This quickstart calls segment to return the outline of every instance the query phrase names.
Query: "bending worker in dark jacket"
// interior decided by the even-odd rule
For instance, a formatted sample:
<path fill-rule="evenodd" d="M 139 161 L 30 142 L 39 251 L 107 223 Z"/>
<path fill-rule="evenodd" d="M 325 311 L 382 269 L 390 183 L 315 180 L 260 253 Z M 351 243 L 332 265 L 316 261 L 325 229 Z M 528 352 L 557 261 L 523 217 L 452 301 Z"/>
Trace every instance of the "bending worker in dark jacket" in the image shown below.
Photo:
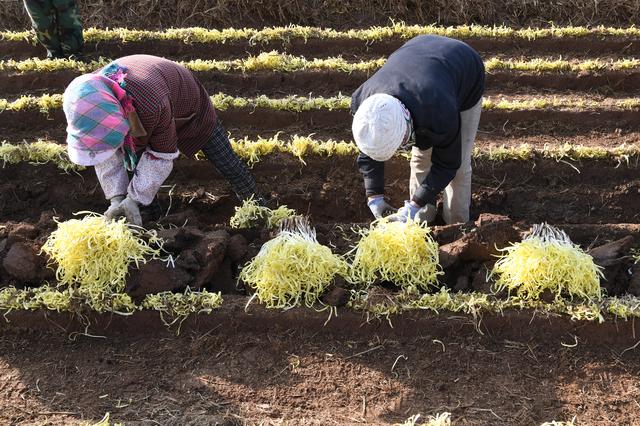
<path fill-rule="evenodd" d="M 384 199 L 384 161 L 389 160 L 398 149 L 412 147 L 410 186 L 410 198 L 390 219 L 404 221 L 409 218 L 430 222 L 436 217 L 436 198 L 443 190 L 443 217 L 446 223 L 468 222 L 471 196 L 471 155 L 480 117 L 484 87 L 484 65 L 479 55 L 464 42 L 444 37 L 425 35 L 413 38 L 391 55 L 383 67 L 357 89 L 352 97 L 351 109 L 355 112 L 352 128 L 355 141 L 361 152 L 357 161 L 363 176 L 370 209 L 377 219 L 395 210 Z"/>

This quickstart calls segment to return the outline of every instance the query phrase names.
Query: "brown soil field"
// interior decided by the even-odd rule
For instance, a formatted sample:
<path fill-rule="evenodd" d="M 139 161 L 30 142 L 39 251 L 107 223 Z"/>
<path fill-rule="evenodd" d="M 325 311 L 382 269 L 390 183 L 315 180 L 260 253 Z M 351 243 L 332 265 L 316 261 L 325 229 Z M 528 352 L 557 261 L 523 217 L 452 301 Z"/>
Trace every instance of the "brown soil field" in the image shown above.
<path fill-rule="evenodd" d="M 640 178 L 637 166 L 616 165 L 605 161 L 583 161 L 572 164 L 541 159 L 531 164 L 520 161 L 508 161 L 499 163 L 479 161 L 474 165 L 472 216 L 476 217 L 483 212 L 507 215 L 515 220 L 546 221 L 557 223 L 639 223 Z M 273 155 L 252 167 L 260 188 L 282 204 L 286 204 L 300 212 L 310 214 L 315 223 L 365 222 L 369 219 L 360 176 L 353 158 L 335 158 L 330 161 L 319 157 L 308 158 L 305 165 L 290 155 Z M 0 172 L 0 206 L 3 212 L 3 220 L 37 221 L 42 211 L 56 210 L 56 214 L 67 217 L 74 211 L 86 209 L 100 211 L 106 205 L 93 171 L 65 174 L 53 166 L 7 165 Z M 233 213 L 233 206 L 237 204 L 228 184 L 207 161 L 180 160 L 159 196 L 159 203 L 169 206 L 168 190 L 175 185 L 171 201 L 175 212 L 187 207 L 208 223 L 226 222 Z M 408 196 L 408 161 L 398 157 L 386 169 L 387 193 L 392 203 L 398 205 Z M 203 191 L 217 196 L 214 206 Z M 11 177 L 21 176 L 20 181 Z"/>
<path fill-rule="evenodd" d="M 181 289 L 199 282 L 199 273 L 184 265 L 201 248 L 178 244 L 177 235 L 216 235 L 225 242 L 213 274 L 201 286 L 224 294 L 222 307 L 209 314 L 190 315 L 179 327 L 167 327 L 157 312 L 143 310 L 131 316 L 14 311 L 0 318 L 0 425 L 91 425 L 110 413 L 112 422 L 138 425 L 340 425 L 401 423 L 412 416 L 451 412 L 453 425 L 533 425 L 576 418 L 577 425 L 632 425 L 640 423 L 640 362 L 635 322 L 607 316 L 604 322 L 570 320 L 569 316 L 528 310 L 514 310 L 477 316 L 447 312 L 413 311 L 377 320 L 332 299 L 342 284 L 336 281 L 322 300 L 339 307 L 337 318 L 313 309 L 269 310 L 254 301 L 246 308 L 251 292 L 236 280 L 240 269 L 274 235 L 264 230 L 230 230 L 228 221 L 238 203 L 228 184 L 208 162 L 181 158 L 153 204 L 141 212 L 147 226 L 161 229 L 179 266 L 172 269 L 156 262 L 131 271 L 126 289 L 137 302 L 145 293 Z M 482 255 L 471 255 L 446 266 L 441 284 L 455 290 L 491 292 L 485 277 L 501 238 L 520 238 L 534 223 L 547 222 L 561 228 L 585 250 L 625 240 L 626 247 L 640 248 L 640 170 L 637 157 L 628 161 L 531 159 L 502 161 L 477 160 L 473 165 L 472 222 L 446 226 L 439 215 L 431 230 L 441 248 L 456 246 L 485 232 Z M 637 21 L 638 7 L 632 2 L 551 2 L 544 7 L 528 2 L 465 0 L 444 8 L 442 2 L 368 2 L 355 12 L 330 14 L 341 2 L 260 3 L 250 15 L 245 2 L 203 1 L 189 7 L 179 2 L 175 10 L 159 9 L 163 0 L 146 4 L 146 16 L 140 13 L 141 2 L 123 9 L 120 25 L 143 28 L 193 25 L 258 27 L 288 23 L 346 28 L 388 24 L 389 16 L 414 22 L 509 24 L 516 26 L 559 24 L 628 26 Z M 476 144 L 481 150 L 525 144 L 541 149 L 569 144 L 611 148 L 640 144 L 640 111 L 615 108 L 611 99 L 640 97 L 640 76 L 637 70 L 572 73 L 491 72 L 487 77 L 487 96 L 523 100 L 553 96 L 598 102 L 598 109 L 484 110 Z M 58 221 L 72 218 L 75 211 L 104 211 L 107 205 L 93 170 L 65 174 L 54 166 L 22 163 L 0 167 L 0 287 L 25 287 L 56 279 L 37 252 Z M 353 226 L 367 226 L 371 220 L 355 158 L 308 156 L 303 163 L 287 154 L 265 156 L 251 168 L 261 190 L 272 199 L 310 217 L 320 241 L 343 255 L 356 240 Z M 354 62 L 388 55 L 404 42 L 398 38 L 372 43 L 349 39 L 256 43 L 204 44 L 160 41 L 88 43 L 89 58 L 151 53 L 176 60 L 238 58 L 275 50 L 309 58 L 339 56 Z M 330 72 L 196 72 L 210 94 L 221 92 L 235 96 L 348 95 L 367 78 L 367 74 Z M 347 110 L 293 112 L 233 107 L 218 114 L 233 137 L 312 135 L 318 139 L 351 140 L 351 116 Z M 633 59 L 640 56 L 640 39 L 612 37 L 521 40 L 466 39 L 485 58 Z M 13 143 L 45 139 L 64 143 L 65 125 L 63 112 L 1 111 L 0 139 Z M 27 94 L 61 93 L 77 72 L 62 71 L 47 73 L 0 73 L 0 97 L 11 100 Z M 640 295 L 636 283 L 640 270 L 626 253 L 606 268 L 602 286 L 609 295 Z M 392 205 L 399 206 L 408 195 L 409 161 L 394 157 L 386 166 L 387 194 Z M 42 46 L 0 40 L 0 60 L 19 60 L 43 55 Z M 1 265 L 15 243 L 33 251 L 35 261 L 22 264 L 23 280 Z M 20 1 L 0 5 L 0 28 L 25 28 Z M 88 23 L 99 20 L 104 6 L 85 1 L 84 12 Z M 398 290 L 390 283 L 375 286 L 383 296 Z M 232 255 L 231 240 L 244 242 L 241 256 Z"/>
<path fill-rule="evenodd" d="M 105 319 L 109 326 L 92 328 L 71 340 L 58 327 L 65 319 L 55 316 L 25 319 L 10 315 L 11 323 L 0 328 L 1 423 L 9 424 L 45 424 L 62 425 L 98 420 L 109 411 L 113 420 L 131 424 L 197 425 L 202 424 L 388 424 L 400 422 L 417 413 L 451 412 L 457 425 L 492 424 L 538 425 L 547 420 L 578 418 L 583 425 L 636 424 L 639 360 L 631 348 L 636 340 L 629 323 L 603 326 L 579 326 L 565 319 L 536 317 L 528 313 L 482 319 L 483 334 L 478 333 L 471 319 L 424 315 L 394 319 L 392 329 L 385 322 L 365 324 L 363 317 L 343 312 L 324 327 L 325 315 L 302 311 L 278 313 L 250 310 L 244 314 L 244 299 L 230 299 L 216 316 L 194 318 L 178 336 L 165 329 L 156 316 Z"/>

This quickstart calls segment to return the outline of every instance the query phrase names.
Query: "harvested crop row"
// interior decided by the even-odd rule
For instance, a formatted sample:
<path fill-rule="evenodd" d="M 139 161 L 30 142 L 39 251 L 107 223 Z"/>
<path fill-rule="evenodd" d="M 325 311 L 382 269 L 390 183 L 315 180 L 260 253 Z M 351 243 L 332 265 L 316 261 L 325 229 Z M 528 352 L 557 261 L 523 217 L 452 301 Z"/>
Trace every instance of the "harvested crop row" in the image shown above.
<path fill-rule="evenodd" d="M 52 142 L 40 140 L 30 143 L 24 143 L 13 145 L 6 142 L 0 143 L 0 159 L 4 165 L 9 164 L 17 164 L 23 162 L 38 164 L 52 163 L 65 172 L 80 170 L 84 168 L 71 162 L 68 157 L 66 146 Z"/>
<path fill-rule="evenodd" d="M 473 160 L 494 162 L 513 161 L 533 161 L 540 158 L 561 161 L 599 160 L 610 161 L 616 165 L 637 163 L 640 158 L 640 145 L 623 145 L 615 147 L 598 147 L 566 144 L 561 146 L 547 146 L 542 149 L 525 144 L 518 146 L 474 147 Z M 308 137 L 294 135 L 288 140 L 282 140 L 277 137 L 255 139 L 231 139 L 232 148 L 238 156 L 251 166 L 270 155 L 281 154 L 293 155 L 305 165 L 305 158 L 313 156 L 355 156 L 359 152 L 355 144 L 346 141 L 318 140 Z M 74 171 L 84 169 L 70 161 L 66 151 L 66 145 L 46 140 L 40 140 L 30 143 L 11 144 L 5 141 L 0 146 L 0 160 L 5 165 L 25 162 L 37 164 L 52 163 L 64 171 Z M 203 156 L 197 155 L 196 158 L 203 160 Z"/>
<path fill-rule="evenodd" d="M 483 293 L 453 293 L 443 287 L 439 292 L 412 296 L 403 292 L 393 297 L 388 297 L 384 303 L 368 303 L 369 294 L 365 292 L 355 294 L 350 303 L 350 308 L 363 311 L 371 317 L 386 317 L 416 310 L 427 310 L 436 313 L 446 312 L 463 313 L 477 317 L 483 314 L 504 312 L 510 310 L 530 309 L 540 313 L 569 315 L 573 320 L 605 322 L 607 320 L 640 318 L 640 298 L 632 296 L 616 297 L 605 297 L 599 302 L 573 302 L 562 300 L 549 303 L 538 300 L 525 300 L 513 297 L 502 299 Z M 222 305 L 222 297 L 217 293 L 188 291 L 183 294 L 162 293 L 147 296 L 141 306 L 131 303 L 129 313 L 144 309 L 156 310 L 165 315 L 181 320 L 192 314 L 209 314 Z M 73 298 L 64 292 L 45 286 L 37 288 L 18 289 L 14 287 L 0 288 L 0 310 L 4 313 L 21 310 L 48 310 L 60 312 L 70 312 L 73 306 Z"/>
<path fill-rule="evenodd" d="M 426 223 L 376 221 L 366 230 L 356 230 L 361 238 L 346 255 L 335 254 L 330 247 L 320 244 L 307 218 L 298 216 L 283 221 L 276 237 L 263 244 L 259 253 L 240 271 L 240 279 L 256 290 L 255 295 L 267 308 L 286 309 L 304 305 L 314 309 L 336 275 L 344 277 L 353 287 L 352 295 L 362 299 L 376 282 L 391 282 L 401 287 L 403 292 L 399 298 L 416 299 L 422 290 L 439 289 L 438 276 L 444 274 L 440 262 L 439 246 Z M 166 260 L 167 268 L 175 267 L 173 254 L 166 251 L 167 259 L 161 259 L 164 242 L 155 231 L 126 226 L 124 219 L 112 221 L 91 213 L 83 218 L 57 222 L 57 229 L 49 235 L 41 250 L 49 256 L 49 266 L 55 268 L 57 284 L 54 288 L 48 285 L 21 292 L 10 286 L 7 294 L 1 293 L 0 299 L 9 309 L 51 309 L 61 312 L 78 312 L 88 309 L 98 312 L 131 313 L 139 309 L 125 291 L 129 269 L 155 259 Z M 543 289 L 552 289 L 556 295 L 555 302 L 563 304 L 568 295 L 593 304 L 601 300 L 600 279 L 604 276 L 591 257 L 571 242 L 563 231 L 544 224 L 534 226 L 530 238 L 540 243 L 536 253 L 519 250 L 530 240 L 512 244 L 497 263 L 493 272 L 502 276 L 495 283 L 497 290 L 506 285 L 515 290 L 520 301 L 539 300 Z M 219 296 L 206 303 L 188 290 L 180 301 L 168 293 L 149 297 L 146 306 L 183 317 L 191 313 L 211 310 L 219 305 Z M 237 211 L 254 209 L 255 203 L 249 200 Z M 522 277 L 519 271 L 524 264 L 527 270 Z M 559 275 L 566 283 L 556 286 Z M 509 283 L 501 282 L 506 273 Z"/>
<path fill-rule="evenodd" d="M 183 318 L 193 313 L 209 313 L 222 305 L 222 297 L 220 293 L 212 293 L 205 290 L 195 292 L 188 289 L 183 293 L 173 293 L 167 292 L 147 295 L 140 305 L 134 304 L 126 293 L 106 293 L 102 295 L 104 300 L 110 300 L 110 311 L 122 314 L 130 314 L 138 310 L 147 309 L 159 311 L 162 315 L 166 315 L 174 318 Z M 7 287 L 0 289 L 0 311 L 9 312 L 17 310 L 38 310 L 42 309 L 60 312 L 77 312 L 81 310 L 95 309 L 94 303 L 86 303 L 90 300 L 83 294 L 44 285 L 36 288 L 23 288 Z"/>
<path fill-rule="evenodd" d="M 271 98 L 264 95 L 250 98 L 229 96 L 223 93 L 219 93 L 210 97 L 215 108 L 221 111 L 233 108 L 267 109 L 271 110 L 295 112 L 322 110 L 344 110 L 350 108 L 351 98 L 341 94 L 331 97 L 306 97 L 293 95 L 282 98 Z M 640 108 L 640 98 L 633 97 L 625 98 L 607 98 L 600 100 L 586 100 L 557 96 L 510 100 L 505 98 L 495 100 L 487 96 L 483 102 L 483 110 L 522 111 L 526 110 L 573 109 L 593 111 L 620 110 L 635 110 Z M 62 94 L 46 94 L 38 97 L 27 95 L 13 101 L 5 99 L 0 99 L 0 112 L 4 110 L 13 111 L 38 111 L 45 114 L 62 108 Z"/>
<path fill-rule="evenodd" d="M 400 292 L 392 297 L 386 297 L 384 302 L 371 302 L 369 293 L 363 292 L 355 296 L 350 303 L 350 307 L 359 310 L 363 310 L 371 317 L 388 317 L 416 310 L 427 310 L 436 313 L 444 312 L 463 313 L 477 317 L 487 313 L 502 313 L 508 310 L 530 309 L 537 312 L 569 315 L 572 320 L 606 322 L 606 315 L 625 320 L 640 317 L 640 298 L 634 296 L 612 297 L 605 297 L 600 301 L 575 302 L 562 299 L 556 300 L 550 303 L 540 300 L 523 299 L 516 297 L 509 297 L 505 299 L 500 299 L 485 293 L 453 293 L 443 287 L 439 292 L 424 294 L 418 296 Z"/>
<path fill-rule="evenodd" d="M 598 26 L 592 28 L 581 26 L 518 29 L 502 26 L 465 25 L 448 27 L 432 25 L 425 26 L 396 23 L 390 26 L 374 27 L 363 29 L 352 29 L 343 31 L 325 28 L 292 25 L 292 26 L 257 29 L 247 28 L 242 29 L 230 28 L 221 29 L 189 28 L 177 28 L 160 31 L 134 30 L 123 28 L 106 29 L 88 28 L 84 30 L 84 37 L 87 42 L 104 42 L 109 41 L 130 42 L 149 40 L 161 40 L 180 41 L 184 43 L 224 43 L 247 40 L 257 44 L 266 42 L 317 39 L 355 39 L 370 42 L 393 38 L 407 39 L 424 34 L 433 34 L 457 38 L 523 39 L 532 40 L 547 38 L 564 38 L 605 37 L 628 38 L 640 36 L 640 28 L 632 27 L 622 28 Z M 30 31 L 2 31 L 0 35 L 0 40 L 17 41 L 27 40 L 35 43 L 35 35 Z"/>
<path fill-rule="evenodd" d="M 196 60 L 177 62 L 191 70 L 198 72 L 227 72 L 231 71 L 252 72 L 266 71 L 287 72 L 310 70 L 331 70 L 345 73 L 362 72 L 371 72 L 378 69 L 386 62 L 386 58 L 358 61 L 348 61 L 341 57 L 315 58 L 310 60 L 303 57 L 271 51 L 241 59 L 221 60 Z M 628 71 L 640 68 L 640 59 L 635 58 L 612 60 L 596 58 L 588 60 L 572 60 L 541 58 L 523 59 L 506 59 L 494 57 L 485 61 L 486 71 L 510 70 L 514 71 L 544 73 L 551 72 L 583 72 Z M 81 73 L 91 72 L 110 63 L 112 59 L 102 58 L 87 63 L 68 59 L 45 59 L 32 58 L 20 61 L 10 60 L 0 61 L 0 71 L 24 73 L 32 72 L 45 73 L 69 70 Z"/>

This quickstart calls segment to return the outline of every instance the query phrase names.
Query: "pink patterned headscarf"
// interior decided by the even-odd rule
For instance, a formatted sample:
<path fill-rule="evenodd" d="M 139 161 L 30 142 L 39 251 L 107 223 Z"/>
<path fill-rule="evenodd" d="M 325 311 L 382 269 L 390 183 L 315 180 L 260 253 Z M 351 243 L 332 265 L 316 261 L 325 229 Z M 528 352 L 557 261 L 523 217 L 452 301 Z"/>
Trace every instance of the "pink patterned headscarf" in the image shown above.
<path fill-rule="evenodd" d="M 112 63 L 95 74 L 86 74 L 74 79 L 65 91 L 63 98 L 63 107 L 67 121 L 67 142 L 70 159 L 77 164 L 87 166 L 93 166 L 109 159 L 117 149 L 122 149 L 125 154 L 125 165 L 128 170 L 135 170 L 136 160 L 134 139 L 129 135 L 130 129 L 128 117 L 131 112 L 135 111 L 131 97 L 126 94 L 124 78 L 126 74 L 126 69 L 119 67 L 116 63 Z"/>

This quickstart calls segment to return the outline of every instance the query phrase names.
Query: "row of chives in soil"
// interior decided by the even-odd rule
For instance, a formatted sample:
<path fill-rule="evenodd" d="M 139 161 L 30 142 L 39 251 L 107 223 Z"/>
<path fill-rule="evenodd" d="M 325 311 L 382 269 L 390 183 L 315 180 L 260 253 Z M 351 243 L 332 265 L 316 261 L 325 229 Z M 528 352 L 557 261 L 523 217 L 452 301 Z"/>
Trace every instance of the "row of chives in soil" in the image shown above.
<path fill-rule="evenodd" d="M 570 316 L 572 320 L 605 322 L 605 314 L 626 320 L 640 317 L 640 298 L 634 296 L 612 297 L 605 297 L 599 302 L 583 302 L 560 300 L 549 302 L 511 297 L 500 299 L 486 293 L 475 292 L 465 293 L 459 292 L 453 293 L 443 288 L 438 292 L 424 294 L 417 298 L 409 301 L 402 300 L 405 296 L 401 294 L 394 296 L 389 296 L 385 302 L 375 304 L 368 304 L 365 296 L 361 304 L 357 301 L 352 302 L 352 307 L 364 310 L 372 317 L 387 317 L 417 310 L 425 310 L 437 313 L 444 311 L 455 313 L 462 313 L 478 317 L 486 313 L 500 314 L 508 310 L 515 310 L 530 309 L 539 312 L 558 314 Z"/>
<path fill-rule="evenodd" d="M 640 298 L 632 296 L 616 297 L 606 297 L 598 302 L 574 302 L 563 300 L 548 302 L 511 297 L 502 300 L 486 293 L 474 292 L 468 293 L 454 292 L 442 287 L 437 293 L 427 293 L 411 300 L 402 300 L 405 296 L 401 294 L 395 297 L 388 296 L 386 303 L 372 304 L 362 303 L 363 299 L 362 294 L 356 295 L 350 304 L 352 308 L 363 311 L 374 317 L 395 315 L 416 310 L 424 310 L 436 313 L 444 312 L 463 313 L 476 317 L 489 313 L 501 313 L 507 310 L 533 309 L 539 312 L 568 315 L 574 320 L 595 321 L 604 322 L 606 314 L 623 319 L 640 318 Z M 154 310 L 173 320 L 182 320 L 190 314 L 210 314 L 224 303 L 220 293 L 187 290 L 183 293 L 166 292 L 147 295 L 140 304 L 135 304 L 126 293 L 116 293 L 105 295 L 104 309 L 96 310 L 94 306 L 86 305 L 82 296 L 46 285 L 40 287 L 19 289 L 14 287 L 7 287 L 0 289 L 0 312 L 6 314 L 13 311 L 26 311 L 46 310 L 58 312 L 87 312 L 88 308 L 99 313 L 110 312 L 127 315 L 143 310 Z"/>
<path fill-rule="evenodd" d="M 497 100 L 487 96 L 483 101 L 483 110 L 519 111 L 555 109 L 570 109 L 594 111 L 623 110 L 635 110 L 640 108 L 640 98 L 636 97 L 620 98 L 582 99 L 577 97 L 554 96 L 550 97 L 533 97 L 525 99 L 509 99 L 505 97 Z M 239 109 L 263 109 L 292 112 L 298 112 L 320 110 L 349 110 L 351 102 L 351 98 L 342 94 L 329 97 L 320 96 L 310 97 L 293 95 L 280 98 L 274 98 L 264 95 L 256 97 L 236 97 L 221 93 L 211 96 L 211 100 L 215 108 L 222 111 L 232 108 Z M 63 94 L 45 94 L 40 96 L 25 95 L 16 100 L 0 99 L 0 111 L 38 111 L 45 114 L 62 109 Z"/>
<path fill-rule="evenodd" d="M 622 164 L 636 166 L 640 157 L 640 145 L 636 144 L 613 147 L 587 146 L 567 144 L 558 146 L 549 145 L 542 148 L 538 148 L 525 144 L 517 146 L 492 146 L 474 147 L 473 160 L 498 162 L 509 161 L 528 161 L 538 159 L 549 159 L 557 161 L 573 161 L 590 160 L 611 161 L 617 166 Z M 355 144 L 345 141 L 319 140 L 309 136 L 294 135 L 287 140 L 283 140 L 277 137 L 251 139 L 231 139 L 231 145 L 237 155 L 251 166 L 270 155 L 281 154 L 292 155 L 304 164 L 306 158 L 314 156 L 354 156 L 359 153 Z M 66 145 L 44 140 L 40 140 L 30 143 L 12 144 L 5 141 L 0 144 L 0 161 L 5 165 L 25 162 L 37 164 L 52 163 L 64 171 L 82 170 L 84 168 L 71 162 L 67 156 Z M 195 158 L 202 159 L 200 154 Z M 406 154 L 397 154 L 401 157 Z"/>
<path fill-rule="evenodd" d="M 574 26 L 518 29 L 504 26 L 492 26 L 470 25 L 443 27 L 435 25 L 407 25 L 403 23 L 394 23 L 393 25 L 358 29 L 339 30 L 324 28 L 292 25 L 283 27 L 272 27 L 259 29 L 245 28 L 208 29 L 202 28 L 177 28 L 158 31 L 137 30 L 120 28 L 108 29 L 88 28 L 84 30 L 84 39 L 88 42 L 129 42 L 167 40 L 188 43 L 225 43 L 237 41 L 248 41 L 254 43 L 305 41 L 311 39 L 329 40 L 342 39 L 351 39 L 369 42 L 382 41 L 388 39 L 406 39 L 425 34 L 433 34 L 463 39 L 484 38 L 501 40 L 510 39 L 528 40 L 597 37 L 630 38 L 640 37 L 640 29 L 634 26 L 625 28 L 600 26 L 594 27 Z M 11 31 L 1 31 L 0 40 L 35 42 L 35 34 L 30 31 L 15 32 Z"/>
<path fill-rule="evenodd" d="M 286 309 L 302 305 L 314 309 L 336 277 L 342 277 L 350 295 L 347 306 L 380 317 L 417 309 L 437 311 L 465 312 L 475 317 L 484 312 L 501 312 L 505 309 L 529 308 L 568 314 L 575 319 L 604 321 L 603 312 L 626 318 L 640 313 L 640 299 L 630 296 L 623 299 L 604 297 L 600 282 L 604 279 L 603 267 L 597 265 L 591 255 L 572 242 L 566 232 L 547 224 L 536 224 L 519 242 L 517 237 L 505 247 L 497 247 L 497 261 L 491 266 L 485 265 L 486 281 L 491 283 L 492 294 L 475 292 L 453 294 L 441 285 L 438 277 L 445 274 L 441 260 L 441 250 L 426 224 L 410 221 L 403 222 L 375 221 L 367 228 L 353 227 L 351 231 L 359 237 L 345 254 L 334 253 L 330 247 L 319 243 L 308 219 L 283 205 L 273 210 L 250 199 L 243 202 L 229 222 L 232 228 L 255 229 L 261 226 L 271 229 L 279 228 L 277 235 L 262 246 L 256 256 L 242 267 L 238 278 L 254 291 L 249 303 L 255 298 L 267 308 Z M 379 292 L 376 282 L 394 283 L 399 291 L 391 296 Z M 632 250 L 628 256 L 629 261 L 640 262 L 640 255 Z M 546 302 L 547 297 L 554 296 L 552 303 Z M 326 306 L 330 311 L 330 319 L 334 309 Z"/>
<path fill-rule="evenodd" d="M 512 308 L 530 308 L 569 314 L 576 319 L 604 321 L 604 312 L 627 318 L 640 315 L 640 301 L 633 296 L 622 299 L 604 297 L 600 284 L 604 276 L 603 268 L 597 265 L 591 255 L 573 243 L 563 231 L 547 224 L 534 225 L 524 238 L 497 250 L 501 253 L 493 266 L 487 268 L 487 280 L 496 294 L 469 293 L 453 295 L 445 288 L 441 288 L 438 277 L 444 274 L 439 245 L 426 225 L 412 221 L 402 222 L 374 221 L 369 228 L 351 229 L 360 239 L 344 254 L 334 253 L 330 247 L 320 244 L 307 218 L 284 206 L 271 209 L 250 198 L 242 203 L 228 223 L 235 229 L 280 229 L 275 237 L 263 244 L 256 256 L 243 266 L 238 278 L 254 291 L 246 306 L 256 299 L 267 308 L 282 309 L 305 306 L 314 309 L 320 304 L 330 311 L 329 320 L 337 308 L 322 304 L 320 299 L 337 277 L 342 278 L 348 291 L 348 306 L 376 316 L 386 316 L 412 309 L 447 310 L 477 315 L 483 312 L 498 312 Z M 34 310 L 45 309 L 82 314 L 88 309 L 99 313 L 110 312 L 127 315 L 140 309 L 124 291 L 129 267 L 154 260 L 166 262 L 168 268 L 174 264 L 173 254 L 163 249 L 164 242 L 155 230 L 128 227 L 124 220 L 111 221 L 96 213 L 58 223 L 58 228 L 50 234 L 40 251 L 47 255 L 49 267 L 56 265 L 55 275 L 59 285 L 26 289 L 6 288 L 0 291 L 0 308 Z M 192 295 L 188 289 L 184 297 L 167 293 L 147 296 L 141 307 L 167 313 L 169 303 L 182 303 L 183 312 L 180 317 L 217 308 L 222 302 L 220 295 L 206 292 Z M 392 282 L 401 290 L 392 297 L 376 298 L 377 282 Z M 628 258 L 640 263 L 640 255 L 631 250 Z M 554 297 L 552 304 L 543 300 L 546 294 Z"/>
<path fill-rule="evenodd" d="M 387 316 L 415 310 L 425 310 L 437 313 L 444 311 L 478 316 L 487 313 L 500 313 L 510 309 L 532 309 L 541 312 L 570 315 L 572 319 L 579 320 L 605 322 L 604 314 L 608 314 L 618 318 L 627 319 L 640 317 L 640 299 L 634 296 L 606 297 L 599 301 L 575 302 L 560 300 L 549 302 L 512 297 L 500 299 L 486 293 L 474 292 L 469 293 L 453 292 L 443 287 L 437 293 L 426 293 L 407 301 L 406 294 L 400 293 L 395 297 L 389 296 L 383 304 L 366 304 L 367 294 L 355 292 L 349 307 L 364 311 L 373 316 Z M 166 292 L 147 295 L 139 305 L 134 303 L 127 293 L 113 293 L 104 295 L 104 304 L 97 306 L 93 303 L 87 305 L 81 293 L 74 290 L 61 290 L 48 285 L 37 287 L 20 289 L 13 287 L 0 288 L 0 311 L 5 313 L 23 310 L 33 311 L 42 309 L 59 312 L 72 312 L 92 310 L 99 313 L 112 312 L 124 315 L 129 315 L 142 310 L 155 310 L 168 317 L 183 319 L 190 314 L 211 313 L 223 304 L 222 294 L 205 291 L 192 291 L 188 289 L 183 293 Z"/>
<path fill-rule="evenodd" d="M 385 63 L 386 59 L 382 58 L 359 61 L 348 61 L 341 57 L 334 57 L 307 59 L 303 56 L 288 55 L 272 51 L 241 59 L 219 60 L 194 60 L 177 62 L 191 70 L 198 72 L 227 72 L 231 71 L 252 72 L 265 71 L 288 72 L 311 70 L 327 70 L 345 73 L 362 72 L 371 72 L 377 70 Z M 597 58 L 586 60 L 571 60 L 543 58 L 517 59 L 506 59 L 494 57 L 485 60 L 485 67 L 488 72 L 504 70 L 541 73 L 548 72 L 575 72 L 630 71 L 640 68 L 640 59 L 632 58 L 614 60 Z M 33 72 L 44 73 L 68 70 L 80 73 L 91 72 L 110 63 L 112 59 L 102 58 L 87 63 L 68 59 L 44 59 L 33 58 L 24 60 L 8 60 L 0 61 L 0 71 L 24 73 Z"/>
<path fill-rule="evenodd" d="M 143 309 L 154 310 L 170 317 L 184 317 L 193 313 L 210 313 L 222 305 L 223 299 L 220 293 L 210 292 L 206 290 L 192 291 L 188 288 L 182 293 L 165 292 L 147 295 L 138 306 L 127 293 L 102 293 L 102 303 L 98 304 L 89 298 L 77 289 L 60 289 L 45 284 L 39 287 L 23 288 L 7 287 L 0 289 L 0 310 L 6 313 L 16 310 L 38 310 L 42 309 L 59 312 L 71 312 L 89 309 L 99 313 L 110 312 L 127 315 Z"/>

